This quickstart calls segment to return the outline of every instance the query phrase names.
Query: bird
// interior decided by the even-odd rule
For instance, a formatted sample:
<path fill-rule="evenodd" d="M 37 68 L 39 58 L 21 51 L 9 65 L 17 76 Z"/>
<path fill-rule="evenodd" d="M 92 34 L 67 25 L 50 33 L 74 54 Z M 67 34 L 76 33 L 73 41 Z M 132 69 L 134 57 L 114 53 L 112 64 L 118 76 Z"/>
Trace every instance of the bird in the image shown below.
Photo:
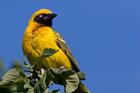
<path fill-rule="evenodd" d="M 29 61 L 31 65 L 35 65 L 37 70 L 38 69 L 44 68 L 43 69 L 55 68 L 59 68 L 63 66 L 67 69 L 71 69 L 75 71 L 76 72 L 80 72 L 80 69 L 76 61 L 69 48 L 67 44 L 61 35 L 53 29 L 52 24 L 53 19 L 58 15 L 54 13 L 51 10 L 47 9 L 43 8 L 45 9 L 40 9 L 34 12 L 29 20 L 29 21 L 23 36 L 22 47 L 24 55 L 26 56 Z M 73 92 L 76 93 L 86 93 L 87 90 L 85 86 L 81 81 L 78 86 L 77 92 Z M 51 56 L 45 57 L 40 57 L 45 49 L 53 49 L 53 51 L 55 51 Z"/>

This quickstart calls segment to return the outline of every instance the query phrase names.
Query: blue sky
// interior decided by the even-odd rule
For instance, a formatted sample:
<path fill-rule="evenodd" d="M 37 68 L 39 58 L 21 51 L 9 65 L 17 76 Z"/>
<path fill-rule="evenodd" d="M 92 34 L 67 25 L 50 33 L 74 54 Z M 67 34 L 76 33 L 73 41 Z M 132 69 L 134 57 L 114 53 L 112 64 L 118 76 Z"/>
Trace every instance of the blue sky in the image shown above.
<path fill-rule="evenodd" d="M 7 67 L 10 66 L 10 61 L 17 59 L 23 61 L 23 56 L 21 46 L 22 39 L 24 31 L 27 25 L 29 19 L 32 13 L 37 10 L 43 8 L 48 8 L 59 15 L 54 21 L 53 24 L 54 29 L 62 34 L 65 39 L 70 47 L 77 60 L 82 71 L 86 72 L 87 79 L 84 83 L 90 89 L 91 93 L 140 93 L 140 4 L 140 0 L 1 0 L 0 3 L 0 43 L 1 41 L 0 48 L 0 57 L 5 63 Z"/>

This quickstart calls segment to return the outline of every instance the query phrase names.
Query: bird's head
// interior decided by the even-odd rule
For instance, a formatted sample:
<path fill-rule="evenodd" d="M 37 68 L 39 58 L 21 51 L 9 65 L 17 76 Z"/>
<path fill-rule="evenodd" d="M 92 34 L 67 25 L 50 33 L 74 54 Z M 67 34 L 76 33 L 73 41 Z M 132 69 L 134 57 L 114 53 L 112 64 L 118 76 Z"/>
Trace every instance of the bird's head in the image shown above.
<path fill-rule="evenodd" d="M 55 14 L 51 11 L 47 9 L 41 9 L 37 11 L 32 15 L 30 20 L 29 23 L 33 23 L 39 26 L 41 25 L 45 25 L 51 27 L 52 26 L 52 22 L 53 18 L 54 18 L 58 15 Z"/>

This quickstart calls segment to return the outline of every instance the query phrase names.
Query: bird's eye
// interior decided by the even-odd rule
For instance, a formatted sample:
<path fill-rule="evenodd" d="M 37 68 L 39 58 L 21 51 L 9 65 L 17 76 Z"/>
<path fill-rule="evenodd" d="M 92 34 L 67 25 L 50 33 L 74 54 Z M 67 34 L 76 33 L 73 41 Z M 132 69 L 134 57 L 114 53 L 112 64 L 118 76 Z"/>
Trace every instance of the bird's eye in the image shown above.
<path fill-rule="evenodd" d="M 43 17 L 43 14 L 40 14 L 39 17 Z"/>

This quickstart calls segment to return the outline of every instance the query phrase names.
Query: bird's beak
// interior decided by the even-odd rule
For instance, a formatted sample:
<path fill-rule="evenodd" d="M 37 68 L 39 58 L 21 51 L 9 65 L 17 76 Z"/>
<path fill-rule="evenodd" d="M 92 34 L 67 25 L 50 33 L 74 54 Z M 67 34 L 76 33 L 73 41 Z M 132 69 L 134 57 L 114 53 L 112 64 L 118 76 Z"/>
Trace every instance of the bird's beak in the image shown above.
<path fill-rule="evenodd" d="M 44 20 L 48 21 L 51 20 L 57 16 L 56 14 L 52 13 L 49 14 L 45 16 L 44 15 Z"/>

